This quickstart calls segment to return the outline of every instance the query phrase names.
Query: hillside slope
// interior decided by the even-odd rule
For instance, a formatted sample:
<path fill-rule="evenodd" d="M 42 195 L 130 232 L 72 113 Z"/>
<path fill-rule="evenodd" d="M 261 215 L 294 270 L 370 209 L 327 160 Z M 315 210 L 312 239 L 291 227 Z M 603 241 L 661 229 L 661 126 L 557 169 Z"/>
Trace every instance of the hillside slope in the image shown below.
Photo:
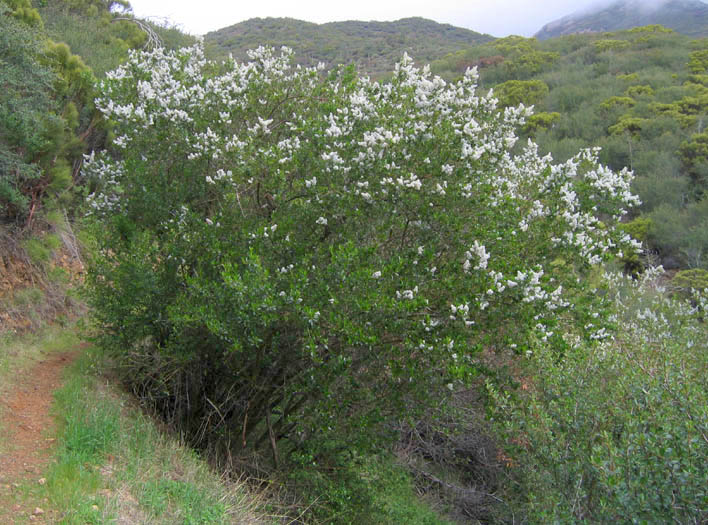
<path fill-rule="evenodd" d="M 541 40 L 566 35 L 581 33 L 614 31 L 653 24 L 659 24 L 683 34 L 690 36 L 708 36 L 708 5 L 698 0 L 664 0 L 649 2 L 638 0 L 622 0 L 591 10 L 583 10 L 546 24 L 535 36 Z"/>
<path fill-rule="evenodd" d="M 394 64 L 406 52 L 420 63 L 428 63 L 458 49 L 494 40 L 491 36 L 421 18 L 407 18 L 392 22 L 375 22 L 353 21 L 318 24 L 287 18 L 256 18 L 206 34 L 205 41 L 212 56 L 219 57 L 231 54 L 238 59 L 246 59 L 246 51 L 261 45 L 281 46 L 285 45 L 294 49 L 296 60 L 303 64 L 312 65 L 322 61 L 328 66 L 354 63 L 361 72 L 376 76 L 391 72 Z"/>

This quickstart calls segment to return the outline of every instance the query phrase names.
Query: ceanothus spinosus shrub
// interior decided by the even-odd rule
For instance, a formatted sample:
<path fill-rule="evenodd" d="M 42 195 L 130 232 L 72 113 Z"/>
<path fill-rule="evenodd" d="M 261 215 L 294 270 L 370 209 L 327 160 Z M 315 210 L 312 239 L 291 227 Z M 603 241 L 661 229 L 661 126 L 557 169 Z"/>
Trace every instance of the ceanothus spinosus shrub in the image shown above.
<path fill-rule="evenodd" d="M 417 408 L 476 375 L 475 355 L 483 349 L 511 348 L 531 354 L 533 342 L 542 339 L 562 353 L 568 346 L 564 331 L 591 340 L 605 337 L 603 299 L 588 289 L 584 277 L 595 264 L 636 247 L 630 237 L 615 228 L 626 208 L 638 202 L 629 189 L 631 173 L 616 173 L 598 164 L 596 150 L 586 150 L 561 165 L 541 156 L 531 141 L 515 153 L 516 130 L 532 112 L 523 106 L 499 110 L 493 94 L 477 95 L 474 69 L 456 83 L 446 83 L 404 57 L 388 83 L 373 82 L 346 69 L 328 72 L 291 65 L 289 50 L 257 49 L 248 63 L 205 61 L 200 45 L 173 53 L 158 50 L 136 53 L 103 82 L 96 106 L 115 126 L 114 152 L 88 157 L 83 172 L 100 179 L 100 189 L 90 197 L 91 215 L 99 220 L 101 250 L 93 265 L 90 283 L 103 346 L 114 351 L 136 391 L 183 425 L 195 440 L 227 440 L 233 448 L 271 448 L 277 464 L 279 446 L 294 446 L 335 435 L 366 446 L 390 416 L 414 415 Z"/>

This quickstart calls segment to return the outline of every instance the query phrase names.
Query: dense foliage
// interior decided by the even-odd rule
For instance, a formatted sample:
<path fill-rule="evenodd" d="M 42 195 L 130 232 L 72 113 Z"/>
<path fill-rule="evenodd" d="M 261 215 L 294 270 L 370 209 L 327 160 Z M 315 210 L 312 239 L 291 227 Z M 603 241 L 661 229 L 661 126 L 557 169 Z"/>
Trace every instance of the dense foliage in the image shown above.
<path fill-rule="evenodd" d="M 267 476 L 285 483 L 285 499 L 304 502 L 315 521 L 351 523 L 438 523 L 438 517 L 411 500 L 413 480 L 439 491 L 459 516 L 489 519 L 511 511 L 529 522 L 706 521 L 706 490 L 705 301 L 692 290 L 706 288 L 708 137 L 704 129 L 708 65 L 708 46 L 654 26 L 615 34 L 573 36 L 546 42 L 510 37 L 451 55 L 433 67 L 456 82 L 446 82 L 404 60 L 385 84 L 357 77 L 353 68 L 332 71 L 295 67 L 291 53 L 260 48 L 246 61 L 206 62 L 200 46 L 171 53 L 161 49 L 131 54 L 127 63 L 107 75 L 94 106 L 94 78 L 124 62 L 129 48 L 144 46 L 156 31 L 168 48 L 193 41 L 174 29 L 133 24 L 127 4 L 94 0 L 46 2 L 33 9 L 28 0 L 0 0 L 0 221 L 25 226 L 44 208 L 64 221 L 86 193 L 95 235 L 89 286 L 102 346 L 111 352 L 129 384 L 196 443 Z M 408 45 L 418 59 L 435 58 L 440 26 L 413 18 L 402 26 L 432 37 L 412 44 L 396 24 L 343 24 L 356 57 L 329 43 L 301 59 L 355 62 L 381 74 L 391 55 Z M 636 280 L 601 273 L 601 265 L 617 255 L 636 278 L 644 264 L 629 236 L 652 243 L 666 262 L 693 267 L 674 276 L 670 300 L 654 271 Z M 21 243 L 31 260 L 48 262 L 60 235 L 44 235 Z M 502 454 L 483 428 L 479 394 L 472 386 L 486 385 L 487 407 Z M 405 439 L 406 472 L 379 443 Z M 642 218 L 623 210 L 637 203 L 624 164 L 638 172 L 632 187 L 642 196 Z M 299 43 L 294 21 L 269 21 Z M 507 477 L 484 470 L 504 462 Z M 477 89 L 474 64 L 481 68 L 482 95 Z M 371 29 L 379 36 L 372 44 L 361 36 Z M 81 152 L 94 148 L 80 173 Z M 520 104 L 534 104 L 542 111 L 533 114 Z M 507 373 L 521 388 L 508 390 Z M 576 150 L 594 142 L 605 149 Z"/>
<path fill-rule="evenodd" d="M 41 18 L 31 18 L 31 25 L 27 23 L 27 9 L 21 11 L 22 16 L 7 16 L 13 12 L 8 4 L 0 2 L 1 19 L 0 24 L 0 82 L 4 86 L 0 98 L 0 217 L 0 221 L 23 225 L 29 222 L 48 198 L 58 203 L 71 197 L 69 191 L 77 174 L 75 163 L 84 151 L 84 143 L 77 133 L 85 133 L 90 124 L 90 109 L 83 110 L 90 100 L 93 79 L 83 62 L 64 45 L 47 42 L 44 36 L 36 27 L 41 25 Z"/>
<path fill-rule="evenodd" d="M 94 215 L 100 219 L 100 255 L 92 262 L 91 296 L 103 346 L 116 355 L 129 383 L 198 443 L 227 443 L 232 453 L 271 452 L 275 466 L 286 459 L 326 469 L 341 450 L 365 450 L 390 435 L 388 423 L 395 418 L 412 417 L 479 373 L 474 358 L 482 348 L 509 348 L 528 354 L 537 340 L 549 343 L 561 357 L 572 342 L 564 332 L 589 342 L 607 337 L 602 298 L 589 289 L 585 278 L 591 268 L 619 251 L 636 249 L 628 235 L 615 227 L 627 206 L 635 203 L 628 172 L 615 173 L 597 163 L 596 152 L 587 149 L 562 165 L 540 157 L 530 142 L 519 156 L 509 154 L 527 111 L 523 106 L 498 111 L 494 98 L 477 96 L 474 71 L 452 85 L 413 67 L 407 57 L 396 69 L 391 83 L 378 84 L 343 71 L 330 73 L 291 67 L 289 55 L 260 48 L 248 63 L 210 64 L 197 47 L 174 53 L 136 53 L 104 82 L 96 106 L 115 123 L 117 154 L 97 154 L 88 160 L 84 173 L 102 179 L 103 189 L 92 196 Z"/>
<path fill-rule="evenodd" d="M 269 45 L 278 49 L 284 45 L 294 49 L 297 62 L 311 67 L 322 61 L 330 68 L 338 65 L 356 64 L 360 73 L 378 77 L 391 75 L 395 62 L 406 52 L 419 63 L 428 63 L 458 49 L 492 40 L 491 36 L 421 18 L 406 18 L 394 22 L 360 21 L 334 22 L 320 25 L 288 18 L 256 18 L 209 33 L 205 37 L 208 55 L 222 58 L 231 54 L 238 60 L 247 59 L 247 51 L 261 45 Z"/>
<path fill-rule="evenodd" d="M 39 52 L 39 44 L 31 29 L 7 15 L 7 7 L 0 3 L 0 11 L 4 11 L 0 20 L 0 59 L 3 66 L 0 72 L 0 82 L 6 87 L 0 95 L 0 170 L 4 175 L 0 180 L 0 203 L 2 203 L 2 216 L 7 217 L 26 213 L 29 207 L 28 198 L 22 191 L 22 186 L 30 181 L 39 177 L 41 173 L 38 167 L 31 164 L 32 156 L 41 148 L 43 141 L 38 132 L 46 113 L 52 107 L 51 90 L 52 75 L 48 69 L 41 67 L 37 60 Z M 24 90 L 24 82 L 28 77 L 33 80 L 28 84 L 31 90 Z"/>
<path fill-rule="evenodd" d="M 531 523 L 704 523 L 708 516 L 708 494 L 705 482 L 708 477 L 708 356 L 704 350 L 708 343 L 704 319 L 706 296 L 694 298 L 693 303 L 667 297 L 660 271 L 651 270 L 637 280 L 608 274 L 604 290 L 615 299 L 617 330 L 613 338 L 595 347 L 581 347 L 559 361 L 551 350 L 539 348 L 534 361 L 528 361 L 523 368 L 524 389 L 508 396 L 492 389 L 496 401 L 494 419 L 508 440 L 512 472 L 518 475 L 522 485 L 512 498 L 520 498 Z"/>
<path fill-rule="evenodd" d="M 472 65 L 479 65 L 482 86 L 493 89 L 502 102 L 513 105 L 520 101 L 534 105 L 538 113 L 528 123 L 525 132 L 534 136 L 542 151 L 551 152 L 559 161 L 568 158 L 578 148 L 588 144 L 602 146 L 600 159 L 614 169 L 629 165 L 635 172 L 634 190 L 642 200 L 641 215 L 651 221 L 646 236 L 648 246 L 668 268 L 708 267 L 707 208 L 705 193 L 706 160 L 704 122 L 708 106 L 706 74 L 706 40 L 692 40 L 656 25 L 612 34 L 576 35 L 540 42 L 533 39 L 510 37 L 451 55 L 433 64 L 433 70 L 451 79 Z"/>

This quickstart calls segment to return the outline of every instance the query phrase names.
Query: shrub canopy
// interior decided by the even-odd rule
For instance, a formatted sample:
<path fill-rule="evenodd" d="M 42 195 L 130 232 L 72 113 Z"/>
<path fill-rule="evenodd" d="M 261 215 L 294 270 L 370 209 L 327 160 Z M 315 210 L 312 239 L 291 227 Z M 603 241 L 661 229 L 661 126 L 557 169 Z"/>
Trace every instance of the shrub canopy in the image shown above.
<path fill-rule="evenodd" d="M 522 106 L 497 110 L 497 99 L 476 94 L 476 72 L 472 69 L 457 83 L 447 83 L 403 58 L 389 83 L 376 83 L 345 70 L 329 72 L 291 66 L 289 50 L 256 49 L 247 63 L 205 61 L 200 45 L 169 54 L 161 49 L 134 54 L 103 83 L 96 105 L 115 126 L 114 154 L 100 153 L 88 158 L 83 173 L 101 180 L 101 189 L 91 196 L 92 214 L 100 220 L 100 256 L 93 261 L 92 296 L 104 346 L 115 351 L 135 388 L 187 428 L 194 439 L 229 439 L 232 448 L 257 448 L 270 443 L 277 463 L 279 444 L 298 447 L 336 435 L 361 446 L 371 445 L 386 418 L 408 415 L 477 375 L 476 353 L 510 346 L 523 354 L 540 338 L 562 353 L 575 339 L 561 335 L 560 326 L 587 341 L 606 337 L 602 297 L 592 293 L 585 277 L 593 266 L 621 251 L 636 249 L 629 236 L 615 228 L 626 207 L 638 201 L 629 191 L 630 172 L 616 173 L 598 164 L 596 150 L 585 150 L 561 165 L 539 155 L 531 142 L 514 154 L 515 130 L 531 112 Z"/>

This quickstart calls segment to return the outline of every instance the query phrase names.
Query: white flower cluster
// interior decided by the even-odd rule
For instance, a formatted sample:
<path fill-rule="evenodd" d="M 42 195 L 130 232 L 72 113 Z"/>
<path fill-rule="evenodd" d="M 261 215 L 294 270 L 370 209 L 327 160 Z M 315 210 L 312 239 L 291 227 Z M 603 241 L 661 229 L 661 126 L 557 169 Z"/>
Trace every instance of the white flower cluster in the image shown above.
<path fill-rule="evenodd" d="M 402 300 L 413 300 L 418 292 L 418 286 L 417 286 L 413 289 L 406 290 L 400 291 L 396 291 L 396 295 L 397 299 Z"/>
<path fill-rule="evenodd" d="M 476 270 L 482 270 L 486 269 L 491 255 L 486 251 L 486 247 L 475 240 L 474 245 L 469 249 L 471 250 L 465 252 L 465 260 L 463 264 L 463 270 L 468 274 L 472 265 L 471 260 L 476 257 L 478 261 L 474 268 Z"/>
<path fill-rule="evenodd" d="M 87 159 L 83 170 L 101 180 L 101 191 L 91 196 L 91 206 L 101 213 L 120 212 L 122 193 L 137 190 L 131 179 L 136 173 L 162 187 L 189 188 L 196 199 L 188 206 L 193 214 L 203 213 L 200 224 L 218 225 L 217 213 L 237 213 L 248 226 L 249 247 L 265 242 L 332 242 L 347 227 L 379 257 L 400 257 L 401 284 L 387 292 L 400 308 L 404 301 L 423 298 L 406 306 L 427 305 L 419 312 L 427 332 L 441 331 L 448 325 L 476 327 L 475 320 L 505 308 L 528 308 L 536 318 L 529 328 L 544 324 L 537 311 L 554 312 L 571 306 L 567 297 L 569 284 L 553 273 L 551 263 L 560 257 L 574 265 L 595 265 L 619 250 L 635 250 L 637 243 L 613 230 L 627 208 L 639 202 L 630 192 L 631 172 L 616 173 L 598 164 L 598 150 L 585 150 L 563 164 L 555 164 L 550 156 L 541 157 L 531 140 L 518 155 L 510 152 L 517 141 L 516 130 L 532 112 L 524 106 L 499 111 L 493 93 L 477 95 L 477 71 L 471 68 L 459 82 L 448 83 L 404 57 L 390 82 L 373 82 L 366 77 L 346 82 L 333 75 L 325 78 L 317 68 L 292 67 L 290 50 L 258 49 L 250 53 L 251 62 L 209 65 L 200 45 L 177 52 L 155 51 L 132 53 L 128 61 L 105 80 L 95 106 L 115 124 L 123 162 L 101 157 Z M 384 262 L 378 261 L 366 273 L 367 279 L 396 282 Z M 302 214 L 298 223 L 279 220 L 278 235 L 272 214 L 283 209 Z M 288 276 L 299 261 L 277 260 L 273 269 L 286 268 Z M 453 275 L 457 279 L 444 298 L 434 296 Z M 386 280 L 377 268 L 387 268 Z M 281 251 L 285 259 L 294 250 Z"/>
<path fill-rule="evenodd" d="M 667 292 L 665 285 L 667 279 L 663 268 L 659 266 L 647 270 L 636 279 L 617 273 L 605 273 L 608 288 L 612 290 L 616 313 L 613 321 L 622 323 L 623 331 L 618 336 L 641 342 L 646 345 L 653 345 L 659 350 L 662 346 L 675 343 L 677 335 L 682 332 L 692 338 L 688 342 L 689 346 L 693 346 L 697 340 L 705 342 L 707 333 L 701 321 L 697 322 L 705 312 L 708 305 L 708 294 L 694 292 L 693 296 L 688 300 L 670 296 Z"/>
<path fill-rule="evenodd" d="M 87 203 L 89 207 L 89 213 L 101 216 L 119 212 L 121 209 L 121 194 L 119 182 L 124 172 L 124 166 L 122 162 L 109 159 L 104 155 L 96 155 L 93 152 L 89 155 L 84 155 L 84 160 L 83 175 L 89 177 L 95 177 L 101 180 L 102 184 L 112 190 L 108 192 L 95 192 L 88 195 L 87 199 Z"/>

